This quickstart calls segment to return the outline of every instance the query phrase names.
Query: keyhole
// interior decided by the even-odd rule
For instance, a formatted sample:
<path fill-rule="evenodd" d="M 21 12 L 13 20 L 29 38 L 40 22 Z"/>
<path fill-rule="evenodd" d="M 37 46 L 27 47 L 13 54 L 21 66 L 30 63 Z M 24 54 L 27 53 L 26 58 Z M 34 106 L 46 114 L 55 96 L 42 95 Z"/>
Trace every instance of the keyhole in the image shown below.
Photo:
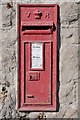
<path fill-rule="evenodd" d="M 30 74 L 30 80 L 32 80 L 32 76 Z"/>

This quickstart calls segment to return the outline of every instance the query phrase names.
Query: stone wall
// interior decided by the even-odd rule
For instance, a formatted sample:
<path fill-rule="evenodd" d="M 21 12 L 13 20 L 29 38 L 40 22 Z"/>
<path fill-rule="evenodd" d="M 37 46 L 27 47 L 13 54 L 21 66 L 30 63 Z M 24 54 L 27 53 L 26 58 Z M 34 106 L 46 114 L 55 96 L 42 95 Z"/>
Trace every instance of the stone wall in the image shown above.
<path fill-rule="evenodd" d="M 79 68 L 80 70 L 79 61 L 80 52 L 79 50 L 80 42 L 79 40 L 80 36 L 78 32 L 79 25 L 78 22 L 80 15 L 79 5 L 79 1 L 75 2 L 75 0 L 72 2 L 64 2 L 62 1 L 58 2 L 51 0 L 12 0 L 4 0 L 0 1 L 0 118 L 30 118 L 34 118 L 38 119 L 43 118 L 47 119 L 50 118 L 78 118 L 78 82 L 80 79 Z M 58 55 L 59 59 L 58 60 L 59 65 L 59 69 L 58 78 L 59 76 L 58 87 L 59 107 L 59 111 L 57 112 L 19 112 L 16 108 L 17 99 L 16 101 L 17 89 L 16 91 L 17 75 L 18 77 L 17 70 L 18 63 L 17 54 L 17 4 L 19 3 L 27 3 L 25 4 L 32 3 L 57 3 L 59 6 L 60 24 L 58 21 L 59 26 L 58 31 L 59 29 L 58 42 Z"/>

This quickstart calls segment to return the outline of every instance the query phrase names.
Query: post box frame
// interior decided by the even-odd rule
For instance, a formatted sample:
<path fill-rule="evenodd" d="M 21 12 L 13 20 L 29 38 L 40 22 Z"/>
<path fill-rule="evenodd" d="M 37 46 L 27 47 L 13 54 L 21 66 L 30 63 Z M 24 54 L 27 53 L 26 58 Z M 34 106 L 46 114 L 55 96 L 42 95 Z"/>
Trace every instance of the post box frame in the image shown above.
<path fill-rule="evenodd" d="M 17 29 L 18 37 L 18 87 L 17 85 L 18 94 L 17 99 L 18 99 L 17 103 L 17 107 L 19 111 L 56 111 L 57 105 L 57 93 L 56 95 L 57 91 L 57 23 L 58 9 L 58 5 L 56 4 L 18 4 L 18 17 L 17 15 L 18 21 L 17 20 L 18 27 L 18 31 Z M 54 7 L 54 12 L 55 10 L 54 16 L 54 20 L 53 20 L 56 27 L 56 29 L 53 33 L 54 42 L 52 39 L 53 45 L 53 52 L 52 50 L 53 54 L 53 62 L 54 60 L 53 69 L 53 75 L 52 86 L 51 84 L 52 88 L 52 105 L 48 105 L 50 106 L 47 105 L 43 106 L 45 105 L 40 105 L 36 106 L 34 103 L 33 107 L 29 106 L 29 108 L 25 102 L 24 104 L 24 95 L 25 93 L 24 88 L 25 90 L 24 86 L 25 82 L 24 81 L 22 85 L 20 78 L 21 80 L 20 76 L 21 72 L 20 62 L 21 64 L 20 55 L 21 47 L 21 43 L 20 38 L 21 40 L 20 31 L 20 18 L 19 20 L 20 16 L 20 7 L 23 7 L 21 6 L 26 7 L 34 7 L 32 6 L 37 7 Z M 43 50 L 44 48 L 44 42 L 42 43 L 43 45 Z M 45 34 L 49 34 L 49 32 L 47 33 L 43 33 Z M 43 63 L 45 62 L 43 57 Z M 20 88 L 22 92 L 21 94 L 20 92 Z M 43 64 L 43 68 L 42 70 L 44 69 L 44 65 Z M 24 44 L 25 46 L 26 41 L 23 42 L 25 42 Z M 28 32 L 28 34 L 32 34 L 30 33 Z M 35 70 L 34 68 L 33 70 Z M 44 55 L 44 52 L 43 53 Z"/>

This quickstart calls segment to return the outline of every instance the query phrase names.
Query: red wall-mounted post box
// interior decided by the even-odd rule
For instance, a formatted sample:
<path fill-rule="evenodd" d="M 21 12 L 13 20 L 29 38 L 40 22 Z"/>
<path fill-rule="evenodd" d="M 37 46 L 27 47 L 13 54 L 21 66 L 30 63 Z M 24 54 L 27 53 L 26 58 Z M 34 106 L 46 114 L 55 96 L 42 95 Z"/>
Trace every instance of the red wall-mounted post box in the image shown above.
<path fill-rule="evenodd" d="M 55 111 L 56 109 L 56 86 L 57 62 L 57 15 L 58 7 L 57 5 L 47 4 L 42 5 L 40 4 L 35 4 L 24 5 L 20 4 L 19 6 L 18 4 L 18 36 L 19 34 L 18 41 L 19 55 L 18 59 L 19 63 L 18 83 L 19 81 L 18 92 L 18 105 L 19 111 Z"/>

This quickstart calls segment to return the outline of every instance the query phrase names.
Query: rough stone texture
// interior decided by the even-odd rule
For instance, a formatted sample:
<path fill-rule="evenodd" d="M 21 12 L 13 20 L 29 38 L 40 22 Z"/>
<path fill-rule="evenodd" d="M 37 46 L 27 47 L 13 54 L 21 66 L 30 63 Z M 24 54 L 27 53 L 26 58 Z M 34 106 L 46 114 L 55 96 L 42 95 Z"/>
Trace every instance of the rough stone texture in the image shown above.
<path fill-rule="evenodd" d="M 80 11 L 78 11 L 79 2 L 69 2 L 48 0 L 3 0 L 1 1 L 0 2 L 0 28 L 0 76 L 0 118 L 30 118 L 28 119 L 33 118 L 38 120 L 43 118 L 48 120 L 48 118 L 78 118 L 78 82 L 80 78 L 80 74 L 78 74 L 80 66 L 79 65 L 79 61 L 78 61 L 80 54 L 79 48 L 80 44 L 78 30 L 79 25 L 78 22 L 80 15 Z M 18 112 L 18 110 L 16 110 L 16 102 L 17 104 L 16 96 L 17 92 L 16 92 L 17 72 L 17 66 L 18 62 L 17 57 L 17 4 L 20 3 L 55 3 L 59 4 L 60 10 L 60 29 L 59 45 L 58 47 L 60 55 L 59 53 L 59 57 L 59 80 L 60 84 L 59 91 L 59 101 L 60 105 L 59 110 L 58 112 L 29 112 L 23 113 L 25 112 Z M 9 8 L 8 9 L 7 3 L 11 3 L 11 7 Z"/>

